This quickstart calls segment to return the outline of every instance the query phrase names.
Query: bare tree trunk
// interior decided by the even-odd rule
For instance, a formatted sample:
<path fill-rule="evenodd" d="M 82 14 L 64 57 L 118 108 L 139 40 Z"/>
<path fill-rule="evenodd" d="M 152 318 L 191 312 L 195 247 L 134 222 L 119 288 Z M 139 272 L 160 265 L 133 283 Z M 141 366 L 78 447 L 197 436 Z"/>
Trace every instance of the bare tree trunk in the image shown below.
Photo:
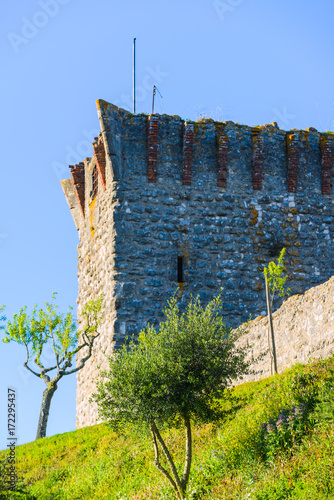
<path fill-rule="evenodd" d="M 173 459 L 154 421 L 151 421 L 150 427 L 152 436 L 155 453 L 155 457 L 154 464 L 159 471 L 163 473 L 170 483 L 179 499 L 182 500 L 185 496 L 187 486 L 189 479 L 192 457 L 192 439 L 190 418 L 187 414 L 184 418 L 184 420 L 186 431 L 186 440 L 185 461 L 182 479 L 179 478 Z M 158 441 L 161 446 L 164 454 L 171 469 L 174 480 L 172 477 L 164 467 L 163 467 L 160 462 L 159 456 Z"/>
<path fill-rule="evenodd" d="M 48 387 L 44 390 L 38 425 L 36 439 L 42 438 L 46 436 L 46 429 L 48 420 L 51 401 L 54 394 L 57 388 L 57 383 L 52 383 L 52 381 L 48 383 Z"/>
<path fill-rule="evenodd" d="M 276 353 L 275 342 L 273 326 L 272 313 L 271 307 L 270 296 L 269 285 L 267 279 L 265 279 L 266 287 L 266 292 L 267 308 L 268 314 L 269 330 L 271 338 L 272 348 L 272 355 L 274 363 L 274 373 L 277 373 L 277 362 Z"/>
<path fill-rule="evenodd" d="M 161 465 L 159 457 L 159 452 L 156 434 L 155 434 L 154 430 L 155 426 L 151 423 L 150 427 L 153 443 L 155 453 L 155 457 L 154 464 L 159 471 L 163 473 L 168 480 L 173 488 L 175 492 L 177 497 L 181 500 L 182 500 L 183 496 L 181 493 L 179 488 L 180 484 L 177 484 L 173 479 L 166 469 Z"/>
<path fill-rule="evenodd" d="M 186 430 L 186 448 L 185 461 L 183 477 L 182 476 L 181 485 L 184 493 L 186 490 L 189 478 L 192 458 L 192 441 L 191 428 L 190 419 L 188 415 L 184 417 L 184 419 Z"/>
<path fill-rule="evenodd" d="M 152 419 L 151 424 L 151 428 L 157 440 L 160 444 L 164 454 L 171 469 L 179 494 L 179 498 L 183 499 L 183 491 L 180 478 L 179 478 L 174 462 L 170 453 L 157 427 L 154 421 Z M 170 480 L 161 467 L 162 466 L 158 467 L 159 461 L 156 456 L 155 464 L 157 468 L 166 475 L 166 477 Z"/>

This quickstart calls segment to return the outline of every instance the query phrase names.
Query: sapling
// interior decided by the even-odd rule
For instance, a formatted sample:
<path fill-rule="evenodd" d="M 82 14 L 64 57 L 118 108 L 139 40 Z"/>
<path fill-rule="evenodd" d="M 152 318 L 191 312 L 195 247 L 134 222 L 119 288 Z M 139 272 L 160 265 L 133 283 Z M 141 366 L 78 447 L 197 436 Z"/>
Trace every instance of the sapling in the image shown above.
<path fill-rule="evenodd" d="M 73 316 L 71 306 L 66 314 L 58 314 L 58 306 L 54 303 L 56 294 L 54 292 L 51 302 L 45 304 L 45 309 L 39 309 L 35 306 L 30 316 L 26 313 L 27 306 L 21 308 L 19 313 L 14 315 L 12 321 L 8 321 L 5 331 L 5 336 L 2 340 L 6 343 L 13 341 L 25 346 L 27 358 L 23 365 L 32 373 L 43 380 L 46 385 L 43 396 L 37 430 L 36 439 L 45 437 L 51 402 L 53 396 L 58 387 L 59 382 L 63 376 L 72 374 L 82 369 L 86 362 L 91 357 L 94 341 L 99 335 L 97 330 L 102 318 L 102 295 L 98 300 L 89 302 L 83 307 L 82 314 L 84 321 L 84 326 L 83 330 L 78 330 L 76 321 Z M 54 360 L 50 367 L 44 366 L 45 349 L 51 349 Z M 86 347 L 86 352 L 78 362 L 76 368 L 71 368 L 76 359 L 76 355 Z M 32 361 L 35 366 L 31 366 Z"/>
<path fill-rule="evenodd" d="M 285 287 L 285 284 L 287 279 L 287 275 L 285 275 L 284 257 L 286 249 L 282 248 L 276 265 L 272 260 L 268 265 L 268 268 L 265 267 L 263 272 L 265 277 L 266 292 L 267 308 L 269 328 L 269 335 L 270 333 L 272 347 L 271 354 L 274 366 L 274 373 L 277 373 L 277 362 L 275 341 L 274 334 L 272 312 L 272 308 L 275 296 L 276 293 L 281 297 L 283 297 L 290 294 L 290 289 Z M 268 338 L 269 349 L 270 351 L 270 342 Z"/>

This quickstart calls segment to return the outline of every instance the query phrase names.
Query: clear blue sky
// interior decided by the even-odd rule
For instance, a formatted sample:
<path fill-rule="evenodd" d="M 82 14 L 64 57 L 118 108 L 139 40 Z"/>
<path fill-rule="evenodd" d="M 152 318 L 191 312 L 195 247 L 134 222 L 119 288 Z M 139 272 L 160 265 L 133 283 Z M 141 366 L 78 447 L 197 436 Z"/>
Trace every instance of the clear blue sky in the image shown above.
<path fill-rule="evenodd" d="M 8 319 L 24 305 L 43 304 L 55 289 L 58 293 L 58 302 L 64 311 L 68 305 L 76 306 L 77 288 L 76 249 L 78 237 L 60 185 L 60 179 L 69 177 L 67 165 L 91 155 L 91 142 L 99 129 L 95 102 L 99 97 L 130 110 L 132 89 L 132 39 L 137 37 L 137 55 L 138 111 L 150 112 L 152 87 L 155 83 L 164 98 L 156 97 L 156 111 L 193 119 L 203 115 L 219 120 L 231 120 L 250 125 L 263 124 L 275 121 L 284 129 L 314 127 L 321 131 L 333 130 L 334 108 L 333 24 L 334 5 L 331 0 L 164 0 L 160 1 L 142 0 L 18 0 L 6 3 L 0 21 L 2 75 L 1 82 L 1 135 L 2 143 L 0 215 L 0 303 L 5 304 Z M 8 385 L 17 388 L 19 444 L 34 440 L 44 383 L 24 370 L 25 348 L 0 342 L 0 449 L 6 445 L 6 396 Z M 75 375 L 62 380 L 52 402 L 47 435 L 75 430 Z"/>

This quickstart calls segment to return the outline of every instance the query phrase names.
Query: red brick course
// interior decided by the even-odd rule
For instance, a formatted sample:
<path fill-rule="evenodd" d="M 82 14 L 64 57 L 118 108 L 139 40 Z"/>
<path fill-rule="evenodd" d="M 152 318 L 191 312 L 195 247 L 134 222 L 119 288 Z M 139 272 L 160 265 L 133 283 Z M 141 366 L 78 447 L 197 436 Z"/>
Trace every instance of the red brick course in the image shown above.
<path fill-rule="evenodd" d="M 252 175 L 252 180 L 253 190 L 261 190 L 262 186 L 263 159 L 263 152 L 264 138 L 261 133 L 253 134 L 253 147 L 252 164 L 253 168 Z"/>
<path fill-rule="evenodd" d="M 217 149 L 218 147 L 217 156 L 217 183 L 219 187 L 226 188 L 227 180 L 227 172 L 228 150 L 228 137 L 226 133 L 222 130 L 218 129 L 217 134 Z"/>
<path fill-rule="evenodd" d="M 320 142 L 321 152 L 321 174 L 322 194 L 331 194 L 331 187 L 332 167 L 333 145 L 333 137 L 323 136 Z"/>
<path fill-rule="evenodd" d="M 158 115 L 151 115 L 148 120 L 148 135 L 147 139 L 148 145 L 148 165 L 147 174 L 149 183 L 155 183 L 157 174 L 157 151 L 158 139 L 159 123 L 159 119 Z"/>
<path fill-rule="evenodd" d="M 296 193 L 297 187 L 297 180 L 299 157 L 299 145 L 298 136 L 295 134 L 287 134 L 287 152 L 288 174 L 288 192 L 292 193 Z"/>
<path fill-rule="evenodd" d="M 82 161 L 81 163 L 74 165 L 68 167 L 71 169 L 71 175 L 79 205 L 83 218 L 85 217 L 85 173 L 84 164 Z"/>
<path fill-rule="evenodd" d="M 194 126 L 192 123 L 185 122 L 183 129 L 183 164 L 182 181 L 183 185 L 191 185 L 192 164 L 193 150 Z"/>
<path fill-rule="evenodd" d="M 103 141 L 102 134 L 100 133 L 98 138 L 93 142 L 93 148 L 94 154 L 96 158 L 96 164 L 101 184 L 104 191 L 106 188 L 106 174 L 105 172 L 106 162 L 104 145 Z"/>

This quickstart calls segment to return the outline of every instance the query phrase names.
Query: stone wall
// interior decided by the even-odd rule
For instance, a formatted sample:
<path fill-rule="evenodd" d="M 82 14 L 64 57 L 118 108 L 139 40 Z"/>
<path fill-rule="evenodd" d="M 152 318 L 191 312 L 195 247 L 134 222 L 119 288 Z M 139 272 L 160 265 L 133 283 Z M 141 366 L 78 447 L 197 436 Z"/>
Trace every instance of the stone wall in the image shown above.
<path fill-rule="evenodd" d="M 314 359 L 325 359 L 334 353 L 334 275 L 329 281 L 316 287 L 311 288 L 303 294 L 291 296 L 273 315 L 273 320 L 278 372 L 280 373 L 295 363 L 307 363 Z M 248 334 L 241 338 L 240 345 L 245 345 L 246 341 L 253 344 L 252 355 L 256 357 L 263 353 L 267 352 L 266 356 L 254 368 L 261 373 L 246 377 L 242 381 L 256 380 L 272 375 L 272 360 L 268 348 L 268 318 L 261 316 L 249 323 L 247 327 Z"/>
<path fill-rule="evenodd" d="M 287 247 L 286 262 L 292 293 L 300 293 L 334 275 L 333 221 L 334 209 L 331 189 L 333 145 L 331 134 L 321 134 L 314 130 L 284 132 L 274 124 L 252 128 L 228 122 L 183 122 L 179 116 L 155 115 L 134 115 L 103 101 L 97 101 L 101 132 L 93 145 L 93 157 L 71 168 L 72 181 L 63 181 L 63 186 L 74 220 L 79 231 L 78 262 L 79 293 L 78 312 L 87 301 L 104 292 L 106 313 L 93 357 L 78 374 L 78 426 L 94 424 L 97 410 L 87 403 L 98 374 L 97 366 L 106 367 L 106 356 L 129 335 L 136 334 L 149 322 L 158 326 L 167 300 L 178 286 L 180 303 L 185 304 L 191 294 L 200 296 L 205 303 L 222 290 L 224 313 L 227 324 L 234 327 L 265 310 L 265 294 L 263 284 L 263 266 L 278 256 L 281 247 Z M 98 192 L 95 198 L 92 194 L 92 176 L 95 166 L 98 172 Z"/>

